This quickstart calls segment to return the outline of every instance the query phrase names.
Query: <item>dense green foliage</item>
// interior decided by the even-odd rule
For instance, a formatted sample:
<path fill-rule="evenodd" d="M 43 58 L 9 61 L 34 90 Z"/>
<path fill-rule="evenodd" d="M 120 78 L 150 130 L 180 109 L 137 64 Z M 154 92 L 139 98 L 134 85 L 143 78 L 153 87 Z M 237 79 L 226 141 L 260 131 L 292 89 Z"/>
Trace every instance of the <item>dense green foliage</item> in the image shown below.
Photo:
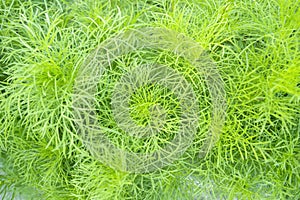
<path fill-rule="evenodd" d="M 247 0 L 229 1 L 213 0 L 131 1 L 112 0 L 108 1 L 76 0 L 72 1 L 62 0 L 51 1 L 33 0 L 28 1 L 0 0 L 0 145 L 2 165 L 0 175 L 0 197 L 6 198 L 21 193 L 29 199 L 173 199 L 232 199 L 236 197 L 240 199 L 300 199 L 300 19 L 300 3 L 296 0 L 280 0 L 252 1 Z M 197 138 L 184 156 L 172 165 L 152 173 L 136 174 L 118 171 L 110 168 L 93 157 L 86 148 L 76 130 L 72 108 L 73 85 L 79 68 L 89 53 L 105 40 L 129 28 L 138 28 L 143 26 L 164 27 L 184 34 L 198 42 L 209 54 L 216 63 L 225 84 L 228 104 L 226 121 L 222 133 L 214 147 L 204 159 L 197 156 L 202 137 Z M 209 123 L 210 110 L 203 109 L 203 120 L 200 124 L 203 133 Z M 171 56 L 160 57 L 167 63 L 175 63 Z M 134 104 L 137 105 L 143 99 L 137 95 L 133 99 Z M 206 90 L 205 84 L 199 80 L 199 88 Z M 182 64 L 188 70 L 191 66 Z M 144 112 L 136 111 L 135 116 Z M 143 93 L 151 92 L 151 87 Z M 138 121 L 144 116 L 137 116 Z"/>

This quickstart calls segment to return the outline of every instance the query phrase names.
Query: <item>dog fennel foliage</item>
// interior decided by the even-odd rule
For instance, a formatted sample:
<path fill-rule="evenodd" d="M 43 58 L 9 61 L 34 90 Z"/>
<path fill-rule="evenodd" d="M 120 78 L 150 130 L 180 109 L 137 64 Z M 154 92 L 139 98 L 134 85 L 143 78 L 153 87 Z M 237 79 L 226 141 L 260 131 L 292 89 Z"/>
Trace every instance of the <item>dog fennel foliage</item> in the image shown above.
<path fill-rule="evenodd" d="M 275 0 L 257 1 L 186 0 L 162 1 L 120 1 L 116 0 L 106 1 L 43 1 L 34 0 L 28 1 L 0 0 L 0 73 L 1 83 L 0 120 L 1 175 L 0 197 L 4 199 L 16 198 L 31 199 L 233 199 L 300 199 L 300 5 L 298 1 Z M 194 142 L 184 156 L 170 166 L 151 173 L 135 174 L 118 171 L 110 168 L 91 156 L 76 131 L 72 109 L 72 93 L 76 72 L 90 52 L 105 40 L 125 30 L 148 26 L 168 28 L 184 34 L 198 42 L 209 54 L 217 65 L 225 84 L 228 104 L 226 122 L 218 141 L 206 157 L 201 159 L 197 156 L 210 121 L 210 109 L 201 110 L 204 121 L 199 122 L 201 133 L 197 134 Z M 170 55 L 158 58 L 171 66 L 179 62 Z M 207 94 L 207 86 L 199 80 L 199 88 Z M 182 60 L 184 72 L 192 66 Z M 139 111 L 134 113 L 138 119 L 143 118 L 143 112 Z M 136 95 L 135 101 L 136 107 L 142 99 Z M 203 101 L 209 107 L 209 96 Z M 142 148 L 136 142 L 132 148 Z"/>

